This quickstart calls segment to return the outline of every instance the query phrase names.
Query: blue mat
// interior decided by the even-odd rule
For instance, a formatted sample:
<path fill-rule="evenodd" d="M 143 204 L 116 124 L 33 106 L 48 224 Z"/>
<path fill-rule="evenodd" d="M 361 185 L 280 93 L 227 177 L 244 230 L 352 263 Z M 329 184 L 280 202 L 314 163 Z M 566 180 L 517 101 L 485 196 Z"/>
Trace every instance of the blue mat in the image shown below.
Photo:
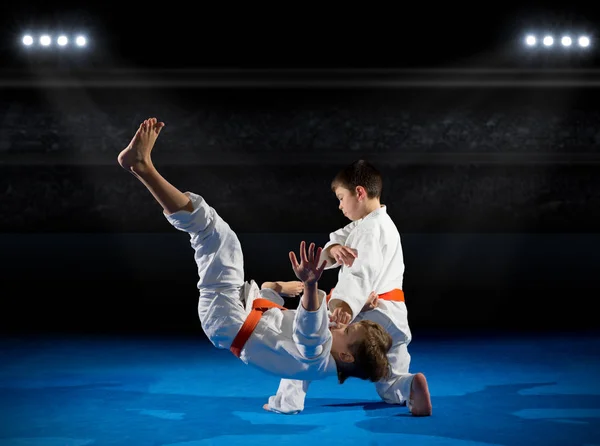
<path fill-rule="evenodd" d="M 353 379 L 340 386 L 334 379 L 313 383 L 304 413 L 286 416 L 265 412 L 261 407 L 277 388 L 278 380 L 244 365 L 228 352 L 215 349 L 202 337 L 192 338 L 72 337 L 5 337 L 0 343 L 0 446 L 169 445 L 183 446 L 280 444 L 301 445 L 480 445 L 600 445 L 600 336 L 548 335 L 503 337 L 488 335 L 464 337 L 417 337 L 411 345 L 413 370 L 426 373 L 432 394 L 433 416 L 426 418 L 411 417 L 406 408 L 381 403 L 371 384 Z"/>

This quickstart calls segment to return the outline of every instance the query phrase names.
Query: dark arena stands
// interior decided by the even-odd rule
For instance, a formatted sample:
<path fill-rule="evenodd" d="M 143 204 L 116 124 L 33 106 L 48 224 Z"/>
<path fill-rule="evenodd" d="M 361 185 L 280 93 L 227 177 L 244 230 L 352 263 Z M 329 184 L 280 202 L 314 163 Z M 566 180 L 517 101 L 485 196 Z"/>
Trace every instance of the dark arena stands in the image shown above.
<path fill-rule="evenodd" d="M 104 261 L 109 243 L 121 243 L 119 233 L 148 238 L 148 246 L 159 242 L 158 233 L 177 238 L 148 193 L 116 163 L 116 156 L 146 116 L 157 116 L 167 124 L 155 148 L 155 161 L 182 190 L 201 190 L 238 233 L 254 237 L 264 247 L 258 252 L 246 250 L 246 269 L 256 277 L 289 276 L 286 253 L 301 233 L 319 240 L 346 222 L 328 185 L 339 168 L 361 157 L 379 166 L 384 178 L 383 200 L 403 236 L 407 259 L 406 286 L 415 296 L 414 326 L 445 326 L 447 313 L 437 310 L 445 301 L 441 296 L 461 296 L 446 310 L 455 313 L 452 328 L 503 326 L 502 310 L 492 311 L 488 303 L 483 317 L 472 318 L 471 310 L 481 295 L 527 294 L 519 313 L 510 317 L 512 329 L 528 329 L 555 324 L 554 317 L 533 319 L 538 305 L 550 295 L 567 292 L 587 306 L 587 294 L 595 285 L 581 277 L 593 270 L 600 194 L 598 168 L 600 141 L 597 89 L 586 87 L 516 87 L 477 88 L 401 87 L 392 89 L 171 87 L 151 88 L 14 88 L 2 94 L 0 188 L 3 194 L 0 224 L 6 238 L 43 233 L 52 245 L 67 234 L 107 238 L 107 243 L 92 243 L 85 262 L 107 272 L 102 287 L 112 290 L 119 275 L 119 262 Z M 154 281 L 194 291 L 178 272 L 187 265 L 193 283 L 194 269 L 185 255 L 165 264 L 159 259 L 164 249 L 158 246 L 153 253 L 166 270 L 143 279 L 158 302 L 162 293 Z M 559 313 L 564 327 L 595 327 L 595 317 L 573 306 Z M 50 259 L 43 288 L 63 280 L 65 270 L 55 270 Z M 170 323 L 179 330 L 194 329 L 193 316 L 188 324 Z M 35 255 L 22 247 L 23 262 Z M 21 272 L 11 275 L 21 288 Z M 159 313 L 160 324 L 165 323 L 164 309 Z"/>
<path fill-rule="evenodd" d="M 52 89 L 42 92 L 30 88 L 5 91 L 2 96 L 0 146 L 0 187 L 3 192 L 1 228 L 9 232 L 158 232 L 169 229 L 152 201 L 145 199 L 146 192 L 120 171 L 115 155 L 126 144 L 145 115 L 157 116 L 167 124 L 155 151 L 156 159 L 186 187 L 207 186 L 224 215 L 244 232 L 304 232 L 327 233 L 340 216 L 328 183 L 339 167 L 361 157 L 370 160 L 384 172 L 384 199 L 403 232 L 550 233 L 592 232 L 598 225 L 599 182 L 595 173 L 600 156 L 598 90 L 580 87 L 572 88 L 418 89 L 370 90 L 188 89 L 174 87 L 157 89 Z M 306 211 L 293 212 L 300 203 Z"/>

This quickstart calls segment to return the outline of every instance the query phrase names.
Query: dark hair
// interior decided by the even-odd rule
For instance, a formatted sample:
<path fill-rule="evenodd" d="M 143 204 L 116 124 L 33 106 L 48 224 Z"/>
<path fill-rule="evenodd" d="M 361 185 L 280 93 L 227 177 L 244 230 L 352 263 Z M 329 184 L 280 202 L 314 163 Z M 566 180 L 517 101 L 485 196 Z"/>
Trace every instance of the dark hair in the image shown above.
<path fill-rule="evenodd" d="M 350 346 L 350 350 L 354 358 L 354 362 L 350 363 L 338 368 L 338 379 L 340 384 L 343 384 L 348 377 L 355 377 L 364 380 L 369 380 L 373 382 L 377 382 L 389 374 L 389 362 L 387 356 L 392 344 L 392 339 L 388 332 L 385 331 L 382 326 L 374 322 L 368 320 L 364 320 L 357 323 L 362 331 L 362 335 L 361 339 Z"/>
<path fill-rule="evenodd" d="M 357 160 L 342 170 L 336 175 L 331 184 L 331 189 L 335 192 L 335 187 L 343 187 L 349 190 L 354 194 L 357 186 L 364 187 L 369 198 L 380 198 L 382 191 L 382 177 L 380 173 L 375 167 L 365 160 Z"/>

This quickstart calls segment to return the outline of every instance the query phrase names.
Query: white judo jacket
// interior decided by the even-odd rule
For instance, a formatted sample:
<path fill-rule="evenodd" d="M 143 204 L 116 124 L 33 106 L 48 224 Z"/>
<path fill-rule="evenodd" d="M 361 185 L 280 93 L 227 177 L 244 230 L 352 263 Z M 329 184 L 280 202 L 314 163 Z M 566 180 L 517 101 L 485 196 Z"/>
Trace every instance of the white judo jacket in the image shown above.
<path fill-rule="evenodd" d="M 323 249 L 322 260 L 327 260 L 327 269 L 339 268 L 338 281 L 333 291 L 329 305 L 329 311 L 333 311 L 342 301 L 347 303 L 352 310 L 355 322 L 366 319 L 380 324 L 392 336 L 393 344 L 388 354 L 390 365 L 390 376 L 374 384 L 381 399 L 390 404 L 404 404 L 409 397 L 413 374 L 409 374 L 410 356 L 407 348 L 412 336 L 409 327 L 405 302 L 378 300 L 378 308 L 362 313 L 360 312 L 372 290 L 379 294 L 402 288 L 405 267 L 400 235 L 395 224 L 387 213 L 387 206 L 382 206 L 362 219 L 353 222 L 330 234 L 330 239 Z M 310 382 L 303 380 L 296 380 L 282 379 L 276 395 L 269 397 L 268 403 L 269 409 L 275 412 L 290 414 L 298 413 L 304 409 L 304 402 Z M 327 255 L 329 247 L 336 244 L 347 246 L 356 250 L 358 254 L 351 267 L 337 265 L 333 259 Z"/>
<path fill-rule="evenodd" d="M 233 230 L 201 196 L 187 192 L 193 205 L 193 212 L 183 211 L 164 215 L 175 228 L 189 234 L 198 270 L 199 279 L 197 286 L 199 291 L 198 312 L 204 332 L 216 348 L 229 349 L 251 309 L 253 300 L 261 296 L 281 305 L 284 301 L 273 290 L 260 290 L 254 281 L 246 282 L 244 278 L 244 267 L 241 245 Z M 321 305 L 317 311 L 306 311 L 300 304 L 297 310 L 283 310 L 272 308 L 265 312 L 241 352 L 240 359 L 245 363 L 255 367 L 268 374 L 302 380 L 317 380 L 337 375 L 337 368 L 331 352 L 332 339 L 324 292 L 319 290 Z"/>

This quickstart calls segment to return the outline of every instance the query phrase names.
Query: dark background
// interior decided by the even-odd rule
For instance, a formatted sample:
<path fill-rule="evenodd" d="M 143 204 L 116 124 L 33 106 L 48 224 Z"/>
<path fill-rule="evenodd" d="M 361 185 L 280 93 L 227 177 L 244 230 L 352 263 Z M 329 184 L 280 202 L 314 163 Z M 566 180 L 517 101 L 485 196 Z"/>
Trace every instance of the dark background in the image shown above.
<path fill-rule="evenodd" d="M 0 232 L 2 292 L 1 328 L 3 332 L 148 333 L 164 335 L 201 332 L 196 312 L 196 270 L 187 236 L 170 228 L 150 194 L 115 162 L 141 120 L 153 115 L 167 123 L 156 148 L 156 165 L 178 188 L 201 193 L 235 229 L 243 243 L 248 277 L 257 281 L 294 279 L 286 256 L 303 238 L 324 244 L 330 232 L 346 224 L 328 184 L 340 168 L 361 157 L 372 161 L 384 174 L 383 200 L 402 234 L 406 261 L 405 288 L 413 331 L 463 331 L 488 329 L 512 331 L 596 330 L 599 326 L 594 308 L 600 287 L 596 279 L 599 249 L 599 83 L 594 35 L 597 19 L 587 8 L 564 10 L 457 5 L 429 8 L 323 10 L 321 6 L 249 11 L 200 7 L 195 12 L 182 4 L 127 9 L 67 7 L 55 12 L 28 4 L 4 14 L 0 94 Z M 91 29 L 91 48 L 79 54 L 24 50 L 17 45 L 22 30 L 41 26 Z M 524 29 L 579 29 L 592 34 L 592 47 L 586 52 L 525 52 L 519 44 Z M 326 272 L 320 285 L 326 289 L 335 285 L 335 272 Z"/>
<path fill-rule="evenodd" d="M 34 63 L 97 69 L 135 67 L 154 68 L 307 68 L 365 68 L 510 67 L 535 68 L 560 64 L 566 67 L 591 67 L 597 65 L 598 53 L 581 58 L 579 51 L 539 52 L 524 51 L 521 42 L 526 32 L 587 33 L 593 40 L 597 33 L 600 11 L 590 2 L 500 2 L 493 4 L 465 2 L 440 3 L 434 4 L 419 2 L 353 4 L 342 7 L 321 2 L 305 2 L 278 6 L 220 2 L 204 3 L 171 2 L 159 5 L 129 4 L 118 5 L 106 2 L 42 2 L 33 0 L 4 6 L 2 33 L 4 37 L 2 56 L 4 69 L 17 68 Z M 52 31 L 58 28 L 67 32 L 87 32 L 91 51 L 73 54 L 41 52 L 22 52 L 19 41 L 23 32 L 45 29 Z"/>

